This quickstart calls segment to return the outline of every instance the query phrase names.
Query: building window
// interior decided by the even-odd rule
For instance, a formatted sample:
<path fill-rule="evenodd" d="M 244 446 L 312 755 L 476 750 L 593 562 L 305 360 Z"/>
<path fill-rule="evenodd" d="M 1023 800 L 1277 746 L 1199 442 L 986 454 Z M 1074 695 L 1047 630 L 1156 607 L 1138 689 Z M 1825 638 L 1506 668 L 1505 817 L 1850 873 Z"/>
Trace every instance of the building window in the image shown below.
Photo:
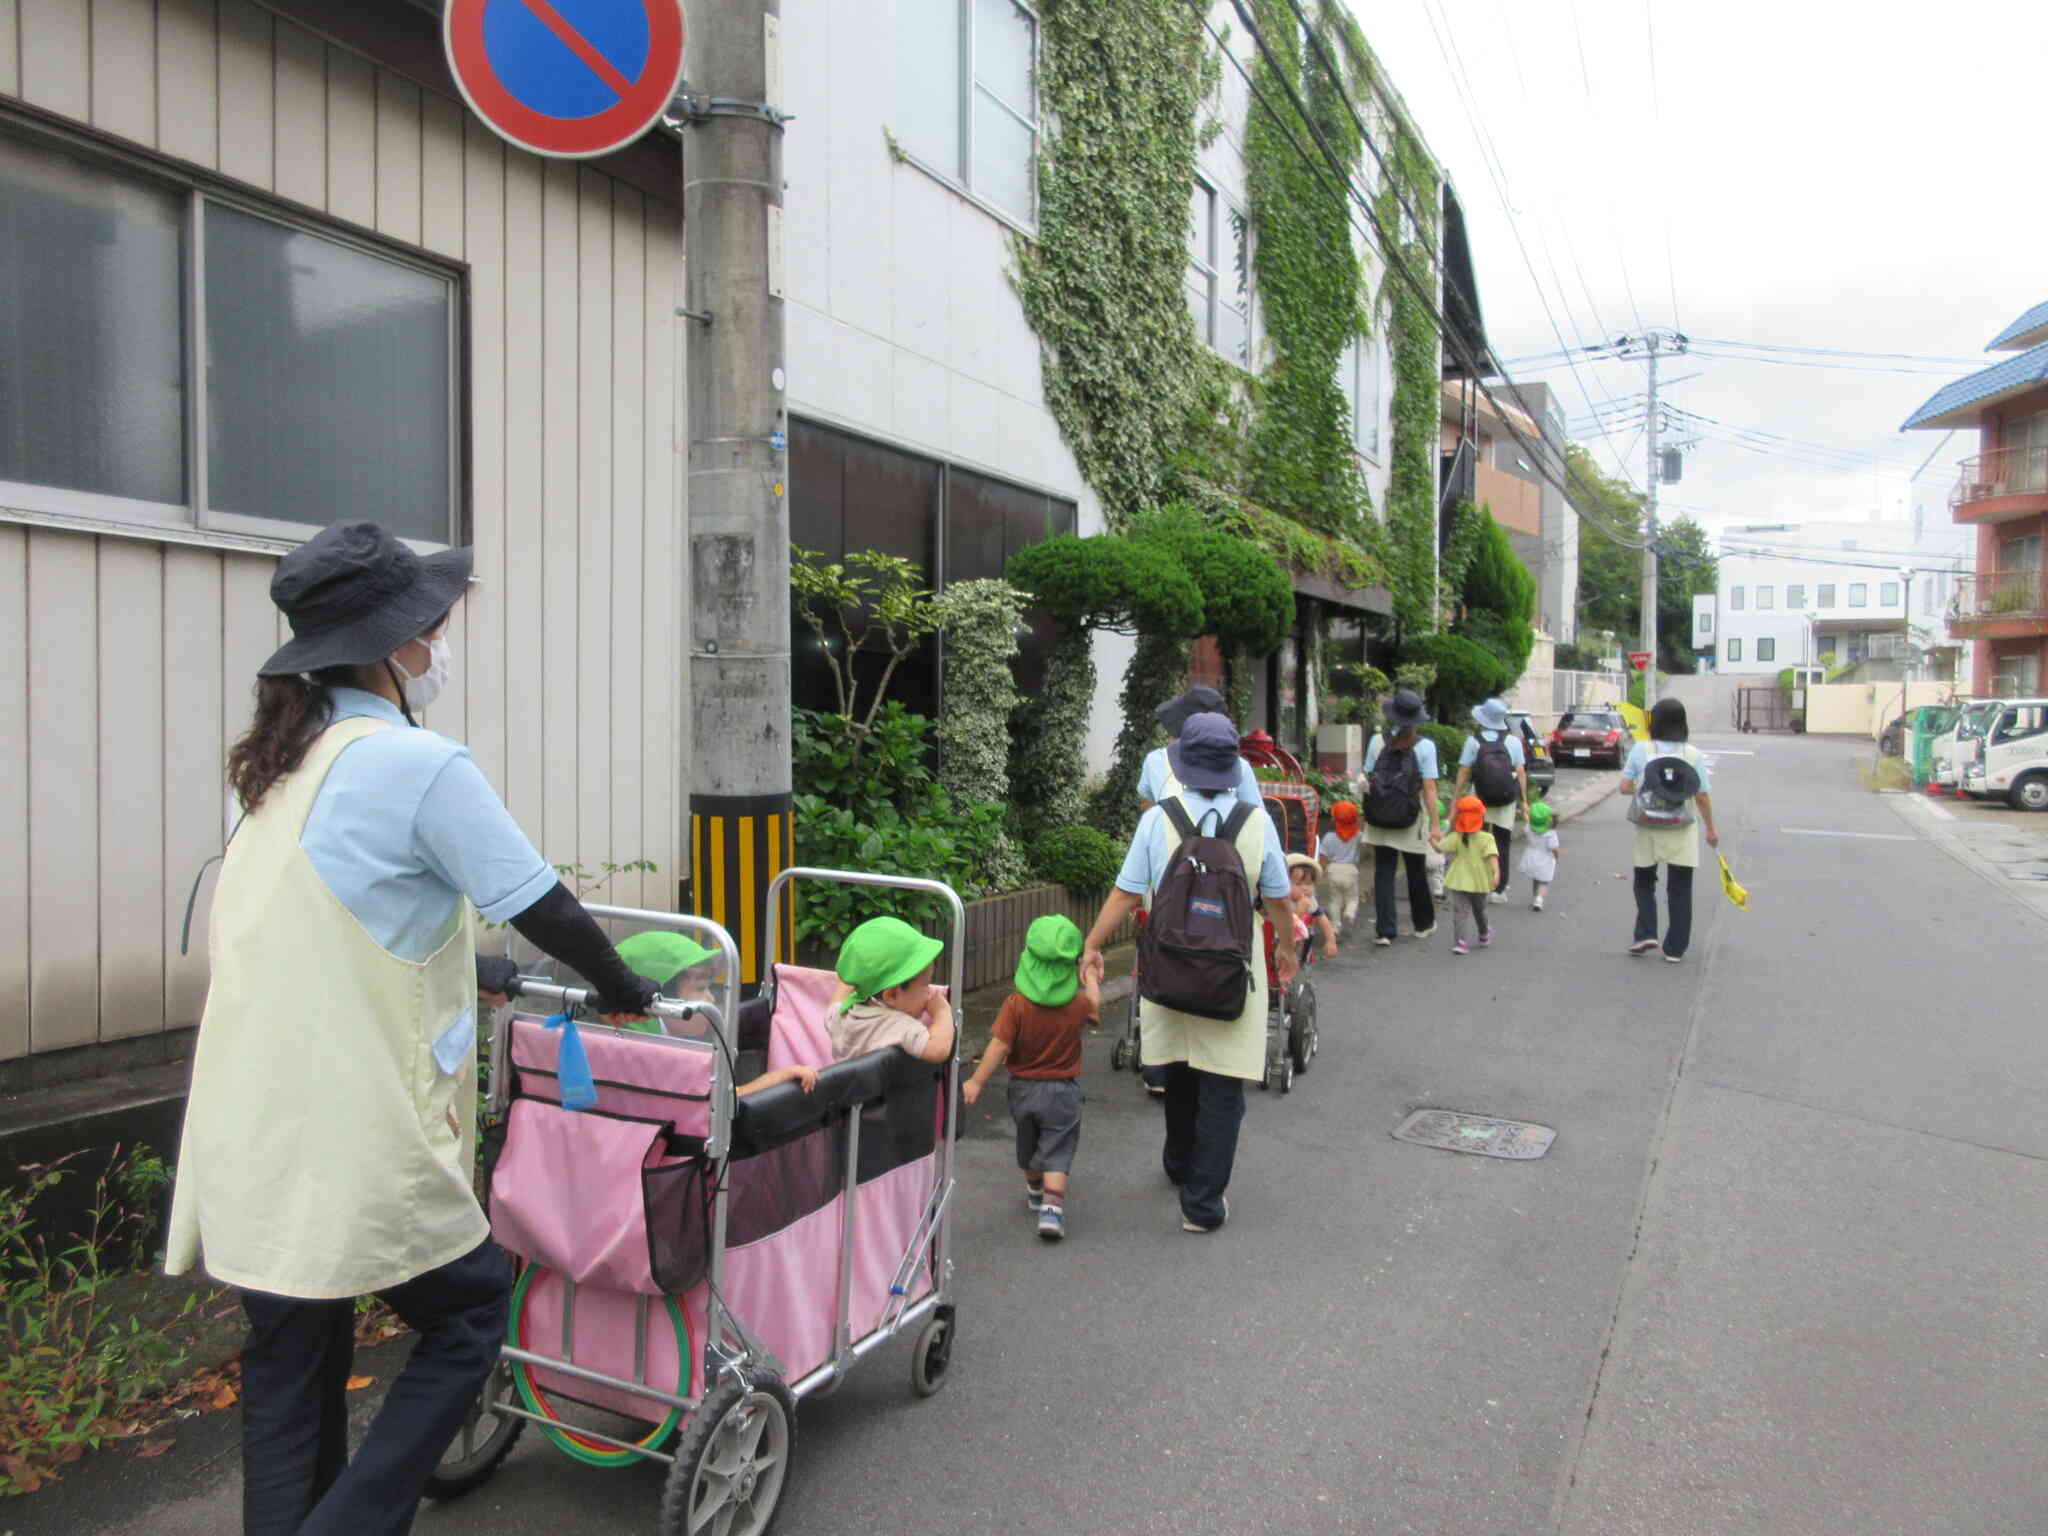
<path fill-rule="evenodd" d="M 899 146 L 919 163 L 1024 224 L 1035 222 L 1035 162 L 1039 128 L 1036 89 L 1037 18 L 1033 9 L 1014 0 L 898 0 L 898 137 Z"/>
<path fill-rule="evenodd" d="M 2038 653 L 1996 655 L 1993 683 L 1995 696 L 2010 697 L 2037 694 L 2040 688 L 2040 657 Z"/>
<path fill-rule="evenodd" d="M 1221 199 L 1215 188 L 1199 177 L 1192 184 L 1186 293 L 1199 339 L 1240 368 L 1250 366 L 1248 306 L 1244 288 L 1245 263 L 1242 248 L 1247 226 L 1243 216 Z"/>
<path fill-rule="evenodd" d="M 1848 606 L 1852 608 L 1859 608 L 1867 606 L 1867 584 L 1861 583 L 1854 583 L 1849 585 L 1848 594 Z"/>
<path fill-rule="evenodd" d="M 1756 589 L 1756 609 L 1760 611 L 1773 609 L 1775 600 L 1775 590 L 1773 585 L 1759 585 Z"/>
<path fill-rule="evenodd" d="M 1338 361 L 1339 380 L 1351 418 L 1351 443 L 1354 451 L 1377 462 L 1381 454 L 1382 382 L 1381 378 L 1382 350 L 1372 338 L 1353 338 Z"/>
<path fill-rule="evenodd" d="M 1806 601 L 1806 587 L 1802 584 L 1788 584 L 1786 591 L 1786 606 L 1788 610 L 1796 611 L 1804 608 Z"/>
<path fill-rule="evenodd" d="M 1897 606 L 1900 601 L 1900 582 L 1887 582 L 1880 585 L 1880 606 L 1888 607 Z"/>
<path fill-rule="evenodd" d="M 1727 660 L 1733 662 L 1739 662 L 1743 659 L 1742 642 L 1740 638 L 1731 638 L 1725 642 L 1727 650 Z"/>
<path fill-rule="evenodd" d="M 1817 597 L 1816 606 L 1821 609 L 1833 609 L 1836 605 L 1836 586 L 1832 584 L 1820 584 L 1817 588 Z"/>
<path fill-rule="evenodd" d="M 1701 611 L 1697 616 L 1697 624 L 1699 635 L 1706 636 L 1713 634 L 1713 616 L 1711 612 Z"/>
<path fill-rule="evenodd" d="M 1775 661 L 1775 637 L 1770 637 L 1759 638 L 1756 650 L 1756 659 L 1761 662 Z"/>
<path fill-rule="evenodd" d="M 368 509 L 400 536 L 431 545 L 454 542 L 457 505 L 456 286 L 453 276 L 54 145 L 0 136 L 0 352 L 11 364 L 0 372 L 0 502 L 26 511 L 295 539 Z"/>
<path fill-rule="evenodd" d="M 1745 607 L 1745 587 L 1737 586 L 1731 589 L 1730 594 L 1729 607 L 1734 611 L 1742 611 Z"/>

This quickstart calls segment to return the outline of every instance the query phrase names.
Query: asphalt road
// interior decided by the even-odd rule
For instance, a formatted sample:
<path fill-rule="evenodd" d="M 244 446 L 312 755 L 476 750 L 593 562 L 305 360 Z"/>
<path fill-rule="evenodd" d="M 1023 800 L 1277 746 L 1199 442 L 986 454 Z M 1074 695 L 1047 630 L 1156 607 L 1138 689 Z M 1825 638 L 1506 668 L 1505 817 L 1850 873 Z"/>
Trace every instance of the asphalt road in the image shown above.
<path fill-rule="evenodd" d="M 1158 1112 L 1108 1061 L 1111 1031 L 1089 1042 L 1087 1117 L 1064 1245 L 1041 1245 L 1021 1202 L 998 1094 L 985 1099 L 963 1147 L 957 1229 L 961 1325 L 948 1387 L 929 1402 L 910 1395 L 907 1345 L 877 1355 L 835 1397 L 803 1405 L 796 1469 L 779 1529 L 792 1536 L 929 1528 L 1027 1533 L 1620 1532 L 2040 1532 L 2048 1529 L 2043 1317 L 2048 1283 L 2048 1058 L 2041 917 L 1939 846 L 1940 821 L 1856 787 L 1852 747 L 1823 739 L 1708 738 L 1726 850 L 1753 898 L 1737 913 L 1702 870 L 1695 947 L 1683 966 L 1629 958 L 1629 834 L 1618 799 L 1567 825 L 1551 909 L 1499 906 L 1494 947 L 1455 959 L 1447 922 L 1432 941 L 1359 949 L 1320 969 L 1324 1052 L 1290 1096 L 1252 1091 L 1226 1229 L 1188 1237 L 1158 1166 Z M 101 1457 L 50 1492 L 0 1508 L 0 1528 L 216 1536 L 236 1519 L 232 1414 L 192 1423 L 160 1463 Z M 569 1463 L 531 1434 L 491 1482 L 461 1502 L 424 1508 L 417 1529 L 431 1535 L 651 1531 L 661 1488 L 656 1468 L 601 1473 Z M 1558 1132 L 1541 1162 L 1502 1162 L 1400 1144 L 1389 1131 L 1425 1104 L 1539 1122 Z"/>

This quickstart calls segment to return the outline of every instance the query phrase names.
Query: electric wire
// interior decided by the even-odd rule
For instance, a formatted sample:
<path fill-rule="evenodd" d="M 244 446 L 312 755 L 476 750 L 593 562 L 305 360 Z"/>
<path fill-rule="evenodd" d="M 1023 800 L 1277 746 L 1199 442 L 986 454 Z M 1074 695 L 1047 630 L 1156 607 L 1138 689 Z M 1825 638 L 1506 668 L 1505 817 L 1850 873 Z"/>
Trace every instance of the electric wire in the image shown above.
<path fill-rule="evenodd" d="M 1550 452 L 1539 452 L 1517 426 L 1484 378 L 1489 371 L 1506 376 L 1497 363 L 1490 371 L 1451 326 L 1425 285 L 1414 274 L 1394 237 L 1380 221 L 1377 211 L 1358 195 L 1340 159 L 1321 132 L 1243 0 L 1231 2 L 1271 74 L 1287 96 L 1297 119 L 1321 150 L 1330 175 L 1315 171 L 1314 161 L 1293 130 L 1252 80 L 1249 70 L 1224 45 L 1223 52 L 1244 79 L 1252 96 L 1319 180 L 1333 186 L 1355 227 L 1356 219 L 1347 211 L 1354 206 L 1361 210 L 1377 236 L 1378 249 L 1390 272 L 1399 277 L 1435 322 L 1444 346 L 1454 353 L 1478 390 L 1490 402 L 1507 433 L 1531 456 L 1543 478 L 1566 495 L 1576 515 L 1618 544 L 1640 549 L 1643 544 L 1615 531 L 1571 499 L 1579 493 L 1549 468 L 1553 457 L 1572 474 L 1569 458 L 1552 445 L 1540 424 L 1538 430 Z M 1330 81 L 1360 129 L 1366 147 L 1371 150 L 1398 202 L 1419 231 L 1429 228 L 1403 196 L 1400 184 L 1364 125 L 1359 112 L 1297 0 L 1287 1 L 1330 75 Z M 1210 35 L 1223 44 L 1209 23 L 1201 0 L 1188 0 Z M 1434 270 L 1442 276 L 1441 257 Z M 1580 487 L 1590 495 L 1593 487 Z"/>

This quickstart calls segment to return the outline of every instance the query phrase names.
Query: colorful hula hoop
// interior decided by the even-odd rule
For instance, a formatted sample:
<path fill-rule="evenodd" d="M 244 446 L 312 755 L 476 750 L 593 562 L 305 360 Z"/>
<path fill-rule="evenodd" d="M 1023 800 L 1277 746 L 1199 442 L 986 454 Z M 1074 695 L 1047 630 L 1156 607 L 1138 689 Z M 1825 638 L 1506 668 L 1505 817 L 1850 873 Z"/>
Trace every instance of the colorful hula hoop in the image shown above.
<path fill-rule="evenodd" d="M 641 1459 L 634 1450 L 587 1438 L 565 1423 L 535 1379 L 533 1368 L 524 1362 L 512 1362 L 512 1377 L 528 1410 L 551 1422 L 540 1425 L 543 1434 L 568 1456 L 589 1465 L 606 1468 L 622 1467 Z M 506 1341 L 515 1348 L 523 1348 L 525 1311 L 532 1282 L 548 1270 L 543 1266 L 531 1263 L 523 1268 L 512 1296 Z M 663 1296 L 663 1300 L 676 1332 L 681 1375 L 675 1390 L 677 1396 L 686 1396 L 693 1352 L 689 1327 L 684 1311 L 673 1296 Z M 652 1449 L 662 1444 L 679 1426 L 688 1410 L 671 1407 L 669 1413 L 647 1436 L 633 1444 L 639 1449 Z"/>

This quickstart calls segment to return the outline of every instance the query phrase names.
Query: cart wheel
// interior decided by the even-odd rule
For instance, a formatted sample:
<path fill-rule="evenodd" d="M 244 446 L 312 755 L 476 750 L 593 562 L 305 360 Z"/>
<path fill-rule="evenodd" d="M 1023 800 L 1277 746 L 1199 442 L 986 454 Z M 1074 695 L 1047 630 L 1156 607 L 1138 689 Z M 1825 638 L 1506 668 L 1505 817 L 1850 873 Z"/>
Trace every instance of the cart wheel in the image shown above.
<path fill-rule="evenodd" d="M 1279 1070 L 1279 1082 L 1280 1090 L 1283 1094 L 1290 1093 L 1295 1079 L 1295 1069 L 1293 1060 L 1291 1055 L 1284 1055 Z"/>
<path fill-rule="evenodd" d="M 1316 998 L 1313 984 L 1303 981 L 1298 991 L 1291 1021 L 1290 1036 L 1294 1069 L 1302 1073 L 1308 1071 L 1316 1051 L 1317 1030 L 1316 1025 Z"/>
<path fill-rule="evenodd" d="M 659 1527 L 662 1536 L 691 1536 L 714 1530 L 725 1536 L 765 1536 L 774 1523 L 796 1442 L 795 1401 L 779 1378 L 765 1373 L 753 1376 L 748 1386 L 726 1375 L 699 1405 L 680 1438 L 663 1494 Z"/>
<path fill-rule="evenodd" d="M 429 1474 L 425 1488 L 428 1498 L 451 1499 L 469 1491 L 487 1479 L 507 1456 L 525 1428 L 525 1419 L 495 1412 L 495 1405 L 513 1390 L 503 1366 L 495 1369 L 435 1469 Z"/>
<path fill-rule="evenodd" d="M 929 1397 L 937 1393 L 944 1384 L 949 1366 L 953 1337 L 952 1308 L 941 1308 L 925 1322 L 915 1342 L 912 1360 L 912 1387 L 919 1397 Z"/>
<path fill-rule="evenodd" d="M 1122 1039 L 1118 1039 L 1113 1046 L 1110 1059 L 1111 1070 L 1120 1071 L 1124 1070 L 1127 1064 L 1127 1042 Z"/>

